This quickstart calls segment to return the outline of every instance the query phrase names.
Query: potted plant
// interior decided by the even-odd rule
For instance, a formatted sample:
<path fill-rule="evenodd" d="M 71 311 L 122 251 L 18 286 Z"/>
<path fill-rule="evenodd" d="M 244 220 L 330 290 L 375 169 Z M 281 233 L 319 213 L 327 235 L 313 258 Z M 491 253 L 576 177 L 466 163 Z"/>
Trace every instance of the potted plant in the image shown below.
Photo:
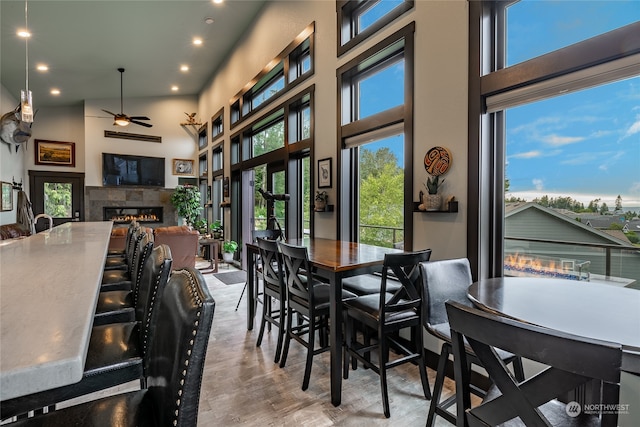
<path fill-rule="evenodd" d="M 224 262 L 225 262 L 229 263 L 233 261 L 233 256 L 238 247 L 238 243 L 232 240 L 228 240 L 223 243 L 222 248 L 222 255 Z"/>
<path fill-rule="evenodd" d="M 189 185 L 178 185 L 171 196 L 170 199 L 171 204 L 175 207 L 179 217 L 183 218 L 188 226 L 193 226 L 200 212 L 204 208 L 200 205 L 201 199 L 200 192 L 197 187 Z"/>
<path fill-rule="evenodd" d="M 425 183 L 425 186 L 428 192 L 424 197 L 423 203 L 427 211 L 437 211 L 441 209 L 442 204 L 442 200 L 441 196 L 438 192 L 444 182 L 444 179 L 440 180 L 439 175 L 428 177 Z"/>
<path fill-rule="evenodd" d="M 199 218 L 195 221 L 194 222 L 193 227 L 201 234 L 199 235 L 205 236 L 207 233 L 207 224 L 206 220 L 202 218 Z"/>
<path fill-rule="evenodd" d="M 326 209 L 326 205 L 328 200 L 328 195 L 326 191 L 316 191 L 315 199 L 314 204 L 314 210 L 317 211 L 323 211 Z"/>
<path fill-rule="evenodd" d="M 222 237 L 222 228 L 221 221 L 219 220 L 215 220 L 210 226 L 214 238 L 219 239 Z"/>

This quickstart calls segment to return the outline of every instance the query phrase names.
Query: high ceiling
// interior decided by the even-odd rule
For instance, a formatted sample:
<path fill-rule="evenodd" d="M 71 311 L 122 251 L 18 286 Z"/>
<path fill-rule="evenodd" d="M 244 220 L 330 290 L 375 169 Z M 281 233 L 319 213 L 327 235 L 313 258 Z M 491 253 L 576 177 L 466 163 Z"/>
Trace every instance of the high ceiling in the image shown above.
<path fill-rule="evenodd" d="M 28 0 L 28 29 L 32 35 L 28 41 L 29 87 L 33 94 L 35 108 L 41 107 L 78 105 L 85 99 L 120 98 L 120 75 L 116 68 L 124 67 L 124 98 L 138 97 L 198 94 L 252 22 L 266 0 L 226 0 L 221 4 L 215 4 L 210 0 Z M 0 82 L 17 100 L 25 87 L 25 40 L 16 35 L 17 31 L 25 27 L 25 0 L 0 0 Z M 50 70 L 42 72 L 36 70 L 37 64 L 47 64 Z M 192 39 L 199 36 L 204 43 L 200 46 L 194 46 Z M 61 91 L 57 97 L 50 94 L 52 87 Z M 188 65 L 189 72 L 181 72 L 180 65 Z M 171 92 L 172 85 L 179 86 L 179 91 Z M 205 23 L 207 17 L 213 18 L 213 24 Z"/>

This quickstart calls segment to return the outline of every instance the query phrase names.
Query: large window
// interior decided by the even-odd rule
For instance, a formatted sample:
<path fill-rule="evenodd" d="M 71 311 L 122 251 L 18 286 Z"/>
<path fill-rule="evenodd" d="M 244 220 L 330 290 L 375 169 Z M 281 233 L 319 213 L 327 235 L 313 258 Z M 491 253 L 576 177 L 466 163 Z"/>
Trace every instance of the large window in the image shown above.
<path fill-rule="evenodd" d="M 637 167 L 640 150 L 636 93 L 640 85 L 640 42 L 631 40 L 640 30 L 640 9 L 631 7 L 630 2 L 575 2 L 522 1 L 471 3 L 472 28 L 471 47 L 478 50 L 479 63 L 473 65 L 470 83 L 470 176 L 469 255 L 479 277 L 530 274 L 571 278 L 575 280 L 603 280 L 615 285 L 640 287 L 639 257 L 633 234 L 625 230 L 640 211 L 640 173 Z M 480 34 L 487 31 L 481 24 L 494 24 L 484 46 L 480 45 Z M 481 145 L 473 144 L 481 134 Z"/>
<path fill-rule="evenodd" d="M 412 194 L 413 168 L 412 148 L 413 92 L 413 38 L 414 24 L 410 24 L 338 69 L 339 83 L 339 114 L 341 118 L 339 156 L 340 185 L 339 192 L 339 238 L 381 246 L 412 248 L 411 233 L 406 231 L 412 229 L 412 202 L 404 198 L 406 194 Z"/>

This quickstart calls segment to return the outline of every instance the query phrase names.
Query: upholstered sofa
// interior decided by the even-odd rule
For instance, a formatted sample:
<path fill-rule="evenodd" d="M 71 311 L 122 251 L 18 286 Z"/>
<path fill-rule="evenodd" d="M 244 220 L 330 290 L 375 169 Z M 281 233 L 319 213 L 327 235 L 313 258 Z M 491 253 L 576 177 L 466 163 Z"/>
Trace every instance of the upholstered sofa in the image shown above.
<path fill-rule="evenodd" d="M 172 269 L 179 269 L 187 267 L 195 267 L 195 261 L 198 250 L 199 231 L 187 226 L 169 226 L 155 228 L 154 233 L 154 237 L 155 247 L 164 244 L 169 245 L 173 259 Z"/>
<path fill-rule="evenodd" d="M 22 224 L 16 223 L 12 223 L 10 224 L 0 225 L 0 240 L 10 239 L 23 237 L 30 236 L 30 230 Z"/>

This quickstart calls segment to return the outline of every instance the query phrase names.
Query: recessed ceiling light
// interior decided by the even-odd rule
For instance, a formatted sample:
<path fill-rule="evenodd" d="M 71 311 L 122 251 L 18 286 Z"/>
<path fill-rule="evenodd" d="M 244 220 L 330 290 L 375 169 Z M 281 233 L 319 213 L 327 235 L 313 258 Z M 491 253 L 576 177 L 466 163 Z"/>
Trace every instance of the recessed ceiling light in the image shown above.
<path fill-rule="evenodd" d="M 223 0 L 212 0 L 214 4 L 219 4 L 223 3 Z"/>
<path fill-rule="evenodd" d="M 208 24 L 212 24 L 214 21 L 215 20 L 211 17 L 206 17 L 204 20 L 205 23 Z"/>
<path fill-rule="evenodd" d="M 183 72 L 185 72 L 189 71 L 189 66 L 184 64 L 180 66 L 180 70 Z"/>
<path fill-rule="evenodd" d="M 36 68 L 37 68 L 38 71 L 48 71 L 49 69 L 49 67 L 45 64 L 38 64 Z"/>
<path fill-rule="evenodd" d="M 61 94 L 59 93 L 61 93 L 59 89 L 53 88 L 52 90 L 51 88 L 50 94 L 56 96 Z"/>
<path fill-rule="evenodd" d="M 31 34 L 28 30 L 22 29 L 20 30 L 18 30 L 17 35 L 20 37 L 24 38 L 28 38 L 32 35 Z"/>
<path fill-rule="evenodd" d="M 198 46 L 203 44 L 203 42 L 201 38 L 195 37 L 197 38 L 193 38 L 193 44 Z"/>
<path fill-rule="evenodd" d="M 179 87 L 174 85 L 175 86 L 171 86 L 171 90 L 174 92 L 177 92 L 179 89 Z"/>

